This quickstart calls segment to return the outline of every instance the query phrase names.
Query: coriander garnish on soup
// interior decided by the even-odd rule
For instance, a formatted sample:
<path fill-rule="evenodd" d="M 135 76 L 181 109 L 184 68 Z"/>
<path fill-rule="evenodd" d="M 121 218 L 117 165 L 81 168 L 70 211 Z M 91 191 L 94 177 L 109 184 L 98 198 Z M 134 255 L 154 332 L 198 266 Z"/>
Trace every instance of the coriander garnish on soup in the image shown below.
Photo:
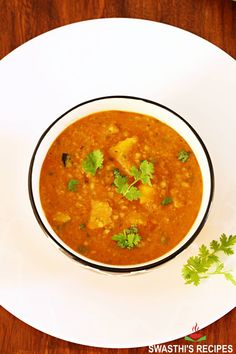
<path fill-rule="evenodd" d="M 196 132 L 180 117 L 173 112 L 152 102 L 126 97 L 109 97 L 91 101 L 76 107 L 58 119 L 49 129 L 39 143 L 33 156 L 30 173 L 31 200 L 38 220 L 46 233 L 68 254 L 85 264 L 105 270 L 122 272 L 150 268 L 170 259 L 188 245 L 196 236 L 204 222 L 209 208 L 213 190 L 213 173 L 210 159 L 205 147 Z M 38 182 L 38 196 L 33 186 Z"/>

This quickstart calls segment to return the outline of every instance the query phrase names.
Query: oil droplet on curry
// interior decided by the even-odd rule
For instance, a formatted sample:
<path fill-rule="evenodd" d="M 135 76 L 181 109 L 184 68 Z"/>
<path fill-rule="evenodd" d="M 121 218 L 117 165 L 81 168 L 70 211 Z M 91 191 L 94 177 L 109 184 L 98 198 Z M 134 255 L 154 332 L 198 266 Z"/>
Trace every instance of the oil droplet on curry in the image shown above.
<path fill-rule="evenodd" d="M 40 195 L 42 206 L 48 221 L 55 232 L 67 245 L 80 254 L 94 260 L 111 265 L 130 265 L 149 261 L 161 256 L 176 246 L 188 232 L 197 216 L 202 198 L 202 176 L 196 157 L 188 144 L 176 131 L 153 117 L 134 113 L 119 111 L 105 111 L 90 115 L 77 121 L 65 129 L 52 144 L 43 163 L 40 179 Z"/>

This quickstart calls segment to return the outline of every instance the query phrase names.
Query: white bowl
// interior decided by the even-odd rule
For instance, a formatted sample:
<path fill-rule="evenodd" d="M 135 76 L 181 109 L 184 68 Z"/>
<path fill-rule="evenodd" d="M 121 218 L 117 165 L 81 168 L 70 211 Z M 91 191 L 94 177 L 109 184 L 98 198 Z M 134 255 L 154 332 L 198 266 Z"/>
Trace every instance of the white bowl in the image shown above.
<path fill-rule="evenodd" d="M 56 246 L 68 256 L 85 265 L 90 267 L 109 272 L 124 273 L 144 270 L 155 267 L 170 260 L 181 252 L 192 243 L 205 224 L 213 196 L 214 186 L 214 176 L 212 164 L 209 154 L 202 140 L 195 130 L 187 121 L 171 110 L 160 104 L 145 99 L 126 96 L 110 96 L 95 99 L 82 103 L 71 109 L 55 120 L 41 136 L 33 153 L 29 169 L 29 196 L 34 213 L 40 225 L 45 233 L 53 241 Z M 148 262 L 132 265 L 119 266 L 102 263 L 90 259 L 76 252 L 67 245 L 59 238 L 50 225 L 47 220 L 41 205 L 39 190 L 40 173 L 43 162 L 51 145 L 64 129 L 76 121 L 93 113 L 107 110 L 117 110 L 134 112 L 151 116 L 168 125 L 180 134 L 190 146 L 194 153 L 198 161 L 201 170 L 203 182 L 203 192 L 201 205 L 197 216 L 191 228 L 182 240 L 171 250 L 162 256 Z"/>

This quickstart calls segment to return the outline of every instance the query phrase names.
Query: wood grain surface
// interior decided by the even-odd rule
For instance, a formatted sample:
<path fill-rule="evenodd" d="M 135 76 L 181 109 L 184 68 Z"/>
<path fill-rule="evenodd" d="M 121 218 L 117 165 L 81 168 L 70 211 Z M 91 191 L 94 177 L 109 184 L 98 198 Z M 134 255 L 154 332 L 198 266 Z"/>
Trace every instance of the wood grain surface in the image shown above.
<path fill-rule="evenodd" d="M 182 28 L 203 37 L 221 48 L 236 59 L 236 2 L 229 0 L 0 0 L 0 59 L 14 49 L 31 38 L 56 27 L 82 20 L 105 17 L 129 17 L 147 19 L 169 24 Z M 121 354 L 132 353 L 148 353 L 148 348 L 124 349 L 104 349 L 81 346 L 54 338 L 34 329 L 17 319 L 1 307 L 0 312 L 0 354 L 12 354 L 17 353 L 22 354 L 35 353 L 39 354 L 102 353 Z M 236 308 L 224 317 L 202 331 L 207 337 L 207 344 L 232 344 L 236 347 Z M 169 344 L 186 344 L 183 338 Z"/>

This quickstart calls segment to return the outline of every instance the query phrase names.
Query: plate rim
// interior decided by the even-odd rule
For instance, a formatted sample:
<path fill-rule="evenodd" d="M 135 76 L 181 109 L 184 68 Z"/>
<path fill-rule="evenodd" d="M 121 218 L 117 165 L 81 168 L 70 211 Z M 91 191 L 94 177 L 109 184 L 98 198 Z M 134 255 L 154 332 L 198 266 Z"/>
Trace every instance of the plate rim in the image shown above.
<path fill-rule="evenodd" d="M 16 51 L 20 49 L 20 50 L 28 43 L 35 40 L 39 37 L 46 35 L 47 35 L 51 32 L 55 31 L 55 32 L 68 26 L 72 26 L 76 24 L 81 24 L 81 22 L 97 21 L 106 20 L 122 20 L 120 19 L 131 20 L 140 21 L 151 22 L 153 23 L 171 27 L 176 30 L 176 29 L 187 33 L 190 35 L 196 36 L 197 38 L 206 42 L 212 46 L 214 46 L 219 52 L 219 50 L 225 54 L 231 59 L 235 60 L 227 53 L 223 51 L 223 50 L 212 43 L 206 40 L 201 37 L 190 32 L 174 26 L 166 24 L 163 24 L 159 22 L 149 20 L 141 19 L 120 18 L 108 18 L 104 19 L 94 19 L 83 21 L 77 22 L 59 27 L 43 33 L 36 37 L 31 39 L 12 51 L 2 59 L 4 59 Z M 28 324 L 32 327 L 36 328 L 41 331 L 44 332 L 36 327 L 35 327 L 23 320 L 19 317 L 14 315 L 14 316 L 19 318 L 22 321 Z M 231 308 L 227 310 L 227 312 L 223 314 L 223 315 L 229 312 L 233 308 L 229 307 Z M 3 306 L 8 312 L 13 313 L 6 308 L 8 307 Z M 122 347 L 120 345 L 119 347 L 115 346 L 116 347 L 108 347 L 111 348 L 120 348 Z M 213 322 L 223 316 L 221 314 L 220 317 L 217 317 Z M 70 340 L 62 338 L 61 338 L 57 336 L 57 338 L 70 341 Z M 129 348 L 132 348 L 136 346 L 136 345 L 132 346 L 129 346 Z M 84 344 L 89 346 L 91 344 Z M 121 348 L 128 348 L 125 346 Z M 53 336 L 55 335 L 48 333 L 49 334 Z M 2 61 L 1 59 L 0 65 Z M 205 325 L 209 325 L 209 323 Z M 204 328 L 204 326 L 200 328 Z M 103 346 L 99 346 L 97 347 L 101 347 Z"/>

